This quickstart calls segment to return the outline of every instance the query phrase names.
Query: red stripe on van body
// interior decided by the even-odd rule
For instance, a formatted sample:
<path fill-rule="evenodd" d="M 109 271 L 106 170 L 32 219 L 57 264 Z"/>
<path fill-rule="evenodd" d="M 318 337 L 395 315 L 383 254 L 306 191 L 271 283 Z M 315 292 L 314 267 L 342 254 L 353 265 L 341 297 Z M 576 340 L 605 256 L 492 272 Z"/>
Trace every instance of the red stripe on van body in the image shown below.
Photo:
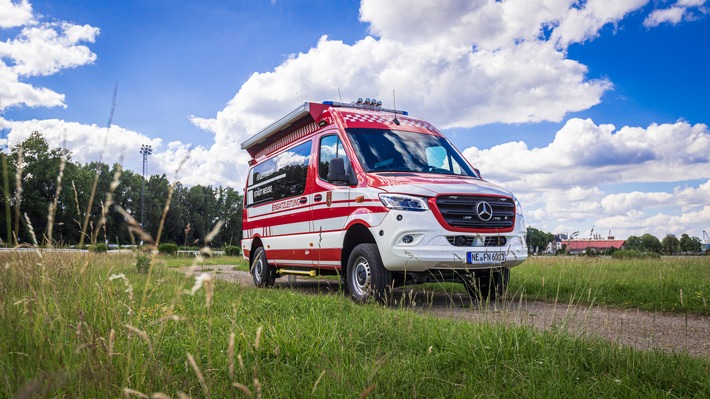
<path fill-rule="evenodd" d="M 278 265 L 279 260 L 300 261 L 308 265 L 321 261 L 340 261 L 342 250 L 341 248 L 312 248 L 310 249 L 267 249 L 266 253 L 269 263 L 274 263 Z M 290 265 L 282 265 L 286 267 Z"/>

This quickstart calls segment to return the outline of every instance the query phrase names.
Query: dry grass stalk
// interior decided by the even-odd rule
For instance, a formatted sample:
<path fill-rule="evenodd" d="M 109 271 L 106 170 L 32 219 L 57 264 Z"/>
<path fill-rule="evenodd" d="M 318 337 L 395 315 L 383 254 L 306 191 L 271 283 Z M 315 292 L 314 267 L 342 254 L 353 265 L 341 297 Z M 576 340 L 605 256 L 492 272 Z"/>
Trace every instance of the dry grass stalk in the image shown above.
<path fill-rule="evenodd" d="M 155 241 L 155 249 L 157 249 L 166 217 L 169 210 L 174 190 L 174 184 L 168 185 L 168 196 L 164 207 Z"/>
<path fill-rule="evenodd" d="M 110 207 L 113 203 L 113 194 L 120 183 L 120 177 L 122 173 L 122 167 L 118 165 L 114 174 L 114 177 L 109 187 L 109 192 L 107 193 L 105 203 L 102 204 L 102 211 L 101 216 L 97 225 L 94 231 L 92 239 L 92 243 L 96 243 L 100 229 L 105 225 L 106 221 L 106 216 Z"/>
<path fill-rule="evenodd" d="M 234 360 L 235 338 L 235 334 L 236 333 L 232 332 L 229 337 L 228 354 L 229 369 L 229 373 L 230 379 L 234 379 L 234 373 L 235 365 Z"/>
<path fill-rule="evenodd" d="M 248 397 L 253 398 L 253 394 L 249 388 L 244 385 L 237 382 L 233 382 L 232 385 L 233 386 L 237 388 L 247 395 Z"/>
<path fill-rule="evenodd" d="M 246 373 L 246 369 L 244 364 L 242 355 L 240 354 L 238 354 L 237 359 L 238 357 L 238 361 L 240 368 L 240 370 L 243 372 L 241 373 Z"/>
<path fill-rule="evenodd" d="M 360 394 L 359 398 L 362 399 L 366 398 L 376 387 L 376 385 L 378 384 L 374 383 L 369 386 Z"/>
<path fill-rule="evenodd" d="M 88 226 L 89 220 L 91 212 L 91 208 L 94 201 L 95 196 L 98 183 L 99 175 L 98 170 L 95 174 L 91 192 L 90 193 L 89 200 L 87 205 L 86 212 L 81 232 L 79 245 L 80 249 L 84 244 L 84 237 L 88 234 L 86 233 Z"/>
<path fill-rule="evenodd" d="M 58 203 L 58 199 L 61 192 L 62 184 L 62 180 L 66 162 L 66 158 L 61 158 L 59 170 L 57 178 L 57 185 L 54 199 L 53 203 L 49 205 L 48 219 L 47 230 L 47 245 L 50 249 L 52 247 L 53 235 L 53 229 L 54 219 Z"/>
<path fill-rule="evenodd" d="M 109 361 L 114 354 L 113 349 L 114 351 L 115 341 L 115 330 L 111 329 L 109 334 L 108 345 L 108 353 Z"/>
<path fill-rule="evenodd" d="M 135 220 L 135 218 L 126 211 L 120 206 L 116 205 L 115 209 L 127 220 L 129 233 L 137 235 L 140 239 L 146 243 L 153 243 L 153 238 L 141 228 L 140 223 Z"/>
<path fill-rule="evenodd" d="M 190 396 L 180 391 L 178 391 L 177 394 L 179 399 L 193 399 Z"/>
<path fill-rule="evenodd" d="M 323 370 L 315 382 L 311 393 L 313 395 L 315 392 L 319 383 L 326 372 L 326 370 Z"/>
<path fill-rule="evenodd" d="M 133 396 L 141 398 L 148 398 L 148 395 L 145 394 L 136 390 L 135 390 L 125 387 L 122 391 L 123 394 L 126 399 L 130 399 Z"/>
<path fill-rule="evenodd" d="M 21 146 L 18 150 L 18 155 L 16 167 L 17 168 L 16 175 L 15 207 L 14 228 L 14 235 L 16 247 L 19 243 L 19 233 L 20 211 L 21 204 L 22 184 L 22 174 L 24 161 L 23 160 L 23 149 Z"/>
<path fill-rule="evenodd" d="M 136 333 L 137 335 L 147 343 L 151 352 L 153 351 L 152 343 L 151 342 L 147 334 L 143 331 L 129 324 L 126 324 L 125 327 L 132 332 Z"/>
<path fill-rule="evenodd" d="M 262 326 L 259 326 L 257 329 L 256 333 L 255 342 L 254 344 L 255 350 L 258 350 L 260 345 L 261 335 L 263 328 Z"/>
<path fill-rule="evenodd" d="M 169 395 L 159 392 L 158 393 L 154 393 L 151 395 L 151 399 L 171 399 L 171 397 Z"/>
<path fill-rule="evenodd" d="M 256 376 L 254 379 L 254 387 L 256 394 L 256 398 L 261 399 L 262 397 L 262 387 L 260 382 L 258 378 Z"/>
<path fill-rule="evenodd" d="M 201 385 L 206 397 L 211 398 L 211 396 L 208 387 L 202 374 L 192 355 L 188 352 L 187 354 L 187 358 Z"/>

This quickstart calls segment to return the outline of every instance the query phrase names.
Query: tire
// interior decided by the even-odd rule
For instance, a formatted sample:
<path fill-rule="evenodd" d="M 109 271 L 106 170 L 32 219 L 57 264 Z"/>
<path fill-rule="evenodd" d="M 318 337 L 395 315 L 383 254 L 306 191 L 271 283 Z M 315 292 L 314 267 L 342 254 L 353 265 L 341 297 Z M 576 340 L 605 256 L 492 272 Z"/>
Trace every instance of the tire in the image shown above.
<path fill-rule="evenodd" d="M 506 293 L 510 277 L 510 268 L 503 268 L 501 269 L 496 269 L 476 271 L 474 276 L 468 279 L 464 279 L 463 283 L 467 291 L 472 298 L 482 300 L 489 300 L 493 301 L 502 296 Z"/>
<path fill-rule="evenodd" d="M 276 274 L 276 269 L 268 264 L 268 262 L 265 251 L 262 247 L 258 247 L 255 252 L 250 270 L 256 287 L 266 287 L 274 285 Z"/>
<path fill-rule="evenodd" d="M 384 268 L 376 244 L 367 243 L 357 245 L 350 254 L 347 266 L 346 275 L 346 288 L 352 300 L 361 304 L 373 299 L 380 303 L 385 303 L 391 296 L 391 290 L 392 276 L 391 272 Z"/>

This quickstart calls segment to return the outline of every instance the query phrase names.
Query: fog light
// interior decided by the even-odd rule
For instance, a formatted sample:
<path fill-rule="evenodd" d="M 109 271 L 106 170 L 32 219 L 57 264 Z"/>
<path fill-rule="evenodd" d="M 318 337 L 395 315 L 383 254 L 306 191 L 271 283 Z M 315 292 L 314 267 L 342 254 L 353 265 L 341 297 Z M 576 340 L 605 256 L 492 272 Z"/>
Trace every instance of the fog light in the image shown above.
<path fill-rule="evenodd" d="M 406 235 L 402 237 L 402 239 L 403 243 L 407 244 L 411 244 L 413 241 L 414 240 L 412 236 L 410 235 Z"/>
<path fill-rule="evenodd" d="M 465 246 L 467 243 L 467 238 L 464 236 L 457 236 L 456 239 L 456 244 L 459 246 Z"/>

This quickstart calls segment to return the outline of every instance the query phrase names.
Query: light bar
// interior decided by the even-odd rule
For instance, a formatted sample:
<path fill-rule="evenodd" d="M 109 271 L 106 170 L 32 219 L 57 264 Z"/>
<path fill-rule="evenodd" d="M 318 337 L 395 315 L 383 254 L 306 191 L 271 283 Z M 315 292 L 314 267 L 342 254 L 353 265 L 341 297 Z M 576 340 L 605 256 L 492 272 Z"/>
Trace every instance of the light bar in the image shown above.
<path fill-rule="evenodd" d="M 408 115 L 408 111 L 397 110 L 391 109 L 381 108 L 381 101 L 367 99 L 367 101 L 363 101 L 360 98 L 357 103 L 346 103 L 331 101 L 324 101 L 323 104 L 334 107 L 353 108 L 371 110 L 377 111 L 388 112 L 403 115 Z"/>

